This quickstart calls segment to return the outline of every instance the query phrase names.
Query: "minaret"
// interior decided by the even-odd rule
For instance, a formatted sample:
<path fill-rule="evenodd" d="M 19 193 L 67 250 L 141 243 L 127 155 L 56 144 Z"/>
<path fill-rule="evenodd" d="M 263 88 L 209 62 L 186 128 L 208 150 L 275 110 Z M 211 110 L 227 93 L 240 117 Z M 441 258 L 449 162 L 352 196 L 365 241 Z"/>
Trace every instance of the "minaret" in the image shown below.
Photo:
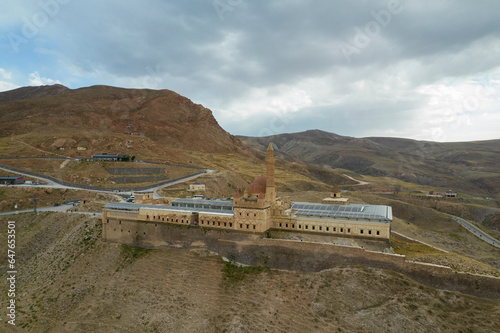
<path fill-rule="evenodd" d="M 265 199 L 269 202 L 274 205 L 276 201 L 276 192 L 274 176 L 274 169 L 275 163 L 274 150 L 271 142 L 267 148 L 266 165 L 266 190 Z"/>

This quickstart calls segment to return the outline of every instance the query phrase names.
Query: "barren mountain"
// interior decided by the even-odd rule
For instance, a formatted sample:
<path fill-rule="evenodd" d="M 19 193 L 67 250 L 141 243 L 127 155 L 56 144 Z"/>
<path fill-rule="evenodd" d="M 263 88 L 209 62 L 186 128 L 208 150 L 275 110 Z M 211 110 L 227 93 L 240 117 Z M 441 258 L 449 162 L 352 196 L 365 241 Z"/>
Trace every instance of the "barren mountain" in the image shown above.
<path fill-rule="evenodd" d="M 442 143 L 396 138 L 385 138 L 379 137 L 357 138 L 342 136 L 317 130 L 312 130 L 304 132 L 289 134 L 281 134 L 268 137 L 257 138 L 253 137 L 239 137 L 243 142 L 260 151 L 264 151 L 268 142 L 272 141 L 275 145 L 275 151 L 277 155 L 289 159 L 299 159 L 305 162 L 350 170 L 366 175 L 394 177 L 408 182 L 439 187 L 485 195 L 494 196 L 499 200 L 500 186 L 500 140 L 448 143 Z"/>
<path fill-rule="evenodd" d="M 29 134 L 28 142 L 40 148 L 63 148 L 76 150 L 78 145 L 90 149 L 96 148 L 107 149 L 105 141 L 112 137 L 125 141 L 135 135 L 125 136 L 130 122 L 130 134 L 135 134 L 156 144 L 167 145 L 172 148 L 210 152 L 227 152 L 242 149 L 239 140 L 222 129 L 213 116 L 210 110 L 170 90 L 126 89 L 104 86 L 95 86 L 72 90 L 59 85 L 39 87 L 26 87 L 6 92 L 0 93 L 0 137 L 19 136 Z"/>

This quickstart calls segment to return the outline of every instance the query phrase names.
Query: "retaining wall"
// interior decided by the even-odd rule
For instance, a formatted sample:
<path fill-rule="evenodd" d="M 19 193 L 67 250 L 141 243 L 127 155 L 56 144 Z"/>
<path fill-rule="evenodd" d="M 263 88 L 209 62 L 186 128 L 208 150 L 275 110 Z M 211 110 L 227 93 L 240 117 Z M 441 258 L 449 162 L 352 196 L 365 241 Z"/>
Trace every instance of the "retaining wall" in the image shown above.
<path fill-rule="evenodd" d="M 344 265 L 359 265 L 390 270 L 406 275 L 419 282 L 436 288 L 451 290 L 482 297 L 500 299 L 500 279 L 496 278 L 456 272 L 448 267 L 422 264 L 407 261 L 404 256 L 367 251 L 361 248 L 287 240 L 268 239 L 256 234 L 248 234 L 227 230 L 217 230 L 196 226 L 178 225 L 156 222 L 140 222 L 123 220 L 119 221 L 111 220 L 103 225 L 103 236 L 105 240 L 136 246 L 150 248 L 174 247 L 187 249 L 198 248 L 205 248 L 227 258 L 244 264 L 256 266 L 265 266 L 278 269 L 308 271 L 318 271 Z"/>
<path fill-rule="evenodd" d="M 165 169 L 163 168 L 107 168 L 106 171 L 114 175 L 147 175 L 164 174 Z"/>

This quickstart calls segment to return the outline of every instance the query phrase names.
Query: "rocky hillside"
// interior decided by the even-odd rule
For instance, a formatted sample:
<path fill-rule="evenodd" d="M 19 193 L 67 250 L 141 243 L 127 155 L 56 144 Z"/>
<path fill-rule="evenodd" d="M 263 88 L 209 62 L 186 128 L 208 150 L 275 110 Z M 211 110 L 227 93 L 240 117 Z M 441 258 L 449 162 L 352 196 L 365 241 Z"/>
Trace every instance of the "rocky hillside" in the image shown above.
<path fill-rule="evenodd" d="M 4 314 L 0 323 L 0 331 L 11 332 L 301 332 L 316 332 L 493 332 L 500 326 L 499 310 L 500 304 L 498 299 L 485 299 L 428 287 L 392 271 L 356 266 L 341 266 L 315 273 L 272 270 L 264 268 L 243 268 L 223 262 L 221 258 L 203 250 L 191 251 L 179 249 L 146 250 L 101 241 L 101 220 L 83 216 L 45 213 L 38 216 L 24 214 L 15 216 L 17 235 L 16 259 L 19 265 L 17 285 L 17 327 L 8 326 Z M 0 218 L 0 244 L 6 244 L 6 218 Z M 0 256 L 0 271 L 3 277 L 7 269 L 6 256 Z M 0 306 L 5 309 L 8 299 L 6 291 L 0 295 Z M 1 279 L 0 288 L 7 291 L 7 279 Z"/>
<path fill-rule="evenodd" d="M 290 134 L 282 134 L 263 138 L 239 137 L 243 142 L 260 151 L 264 151 L 269 141 L 275 143 L 275 151 L 278 155 L 291 160 L 299 159 L 305 162 L 350 170 L 366 175 L 395 177 L 405 181 L 419 184 L 470 192 L 486 196 L 497 196 L 500 201 L 500 140 L 481 141 L 475 142 L 441 143 L 394 138 L 353 138 L 316 130 Z"/>
<path fill-rule="evenodd" d="M 95 86 L 72 90 L 60 85 L 39 87 L 27 87 L 0 93 L 0 137 L 8 137 L 17 138 L 40 149 L 54 151 L 63 148 L 68 152 L 76 153 L 77 146 L 96 152 L 119 147 L 118 142 L 132 147 L 138 138 L 143 140 L 142 145 L 147 146 L 157 145 L 159 152 L 163 146 L 175 149 L 205 152 L 227 152 L 242 149 L 240 141 L 222 129 L 213 116 L 210 110 L 170 90 L 127 89 L 104 86 Z M 130 132 L 138 135 L 127 135 L 130 121 Z"/>

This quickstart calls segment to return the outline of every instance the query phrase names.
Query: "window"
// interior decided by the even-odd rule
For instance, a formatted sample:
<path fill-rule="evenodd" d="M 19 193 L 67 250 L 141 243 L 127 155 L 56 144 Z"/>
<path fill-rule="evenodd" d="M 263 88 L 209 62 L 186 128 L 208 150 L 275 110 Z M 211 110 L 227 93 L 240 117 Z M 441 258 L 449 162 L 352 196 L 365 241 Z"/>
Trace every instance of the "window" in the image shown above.
<path fill-rule="evenodd" d="M 350 227 L 349 229 L 348 227 L 347 232 L 350 233 L 351 231 Z"/>
<path fill-rule="evenodd" d="M 181 219 L 181 223 L 184 223 L 184 221 L 185 220 Z"/>
<path fill-rule="evenodd" d="M 298 226 L 300 230 L 302 227 L 301 225 Z"/>
<path fill-rule="evenodd" d="M 312 229 L 313 230 L 315 230 L 315 226 L 313 224 Z"/>
<path fill-rule="evenodd" d="M 254 224 L 253 227 L 254 231 L 256 228 L 256 226 Z"/>
<path fill-rule="evenodd" d="M 147 219 L 149 219 L 149 215 L 147 215 Z"/>
<path fill-rule="evenodd" d="M 279 223 L 279 227 L 282 227 L 282 223 Z"/>
<path fill-rule="evenodd" d="M 246 228 L 249 229 L 249 225 L 246 225 Z"/>
<path fill-rule="evenodd" d="M 213 221 L 212 224 L 213 225 L 215 226 L 215 221 Z"/>
<path fill-rule="evenodd" d="M 256 217 L 256 214 L 254 212 L 254 217 Z"/>
<path fill-rule="evenodd" d="M 363 228 L 362 230 L 361 228 L 360 233 L 363 234 L 364 232 Z"/>
<path fill-rule="evenodd" d="M 225 223 L 224 221 L 224 227 L 228 226 L 227 225 L 226 221 Z"/>
<path fill-rule="evenodd" d="M 232 229 L 232 225 L 234 224 L 230 223 L 229 224 L 229 225 Z"/>
<path fill-rule="evenodd" d="M 319 230 L 321 231 L 322 230 L 322 226 L 319 226 Z"/>
<path fill-rule="evenodd" d="M 294 226 L 296 225 L 292 224 L 292 228 L 296 227 Z"/>
<path fill-rule="evenodd" d="M 288 228 L 288 224 L 284 225 L 287 227 L 285 228 Z"/>
<path fill-rule="evenodd" d="M 340 228 L 340 232 L 343 233 L 343 228 Z"/>
<path fill-rule="evenodd" d="M 369 229 L 368 234 L 372 235 L 370 234 L 372 233 L 371 230 L 370 231 Z"/>
<path fill-rule="evenodd" d="M 169 217 L 167 217 L 166 221 L 169 222 Z"/>
<path fill-rule="evenodd" d="M 376 235 L 380 235 L 380 231 L 376 231 Z"/>
<path fill-rule="evenodd" d="M 326 231 L 329 231 L 329 227 L 326 227 Z"/>
<path fill-rule="evenodd" d="M 119 223 L 121 226 L 121 222 L 122 222 L 120 219 Z"/>
<path fill-rule="evenodd" d="M 175 222 L 178 222 L 178 219 L 176 219 Z"/>
<path fill-rule="evenodd" d="M 308 225 L 305 225 L 305 229 L 308 229 Z"/>
<path fill-rule="evenodd" d="M 244 227 L 242 226 L 244 225 L 240 224 L 240 228 Z"/>
<path fill-rule="evenodd" d="M 335 227 L 334 227 L 333 230 L 335 233 L 337 228 Z"/>

